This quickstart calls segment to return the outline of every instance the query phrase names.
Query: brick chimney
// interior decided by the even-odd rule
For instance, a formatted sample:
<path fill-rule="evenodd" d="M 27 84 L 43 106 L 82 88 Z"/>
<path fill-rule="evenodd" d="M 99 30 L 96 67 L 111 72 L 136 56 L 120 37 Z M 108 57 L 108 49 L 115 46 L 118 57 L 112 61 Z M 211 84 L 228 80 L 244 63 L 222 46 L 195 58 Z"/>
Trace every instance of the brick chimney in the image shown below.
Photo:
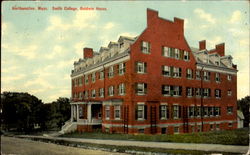
<path fill-rule="evenodd" d="M 221 43 L 221 44 L 216 45 L 216 51 L 220 56 L 224 56 L 225 54 L 225 43 Z"/>
<path fill-rule="evenodd" d="M 83 51 L 83 57 L 84 59 L 88 58 L 92 58 L 93 56 L 93 49 L 91 48 L 84 48 Z"/>
<path fill-rule="evenodd" d="M 149 27 L 149 26 L 154 24 L 156 21 L 158 17 L 158 11 L 153 10 L 148 8 L 147 11 L 147 27 Z"/>
<path fill-rule="evenodd" d="M 203 41 L 199 41 L 199 50 L 203 50 L 206 49 L 206 40 L 201 40 Z"/>

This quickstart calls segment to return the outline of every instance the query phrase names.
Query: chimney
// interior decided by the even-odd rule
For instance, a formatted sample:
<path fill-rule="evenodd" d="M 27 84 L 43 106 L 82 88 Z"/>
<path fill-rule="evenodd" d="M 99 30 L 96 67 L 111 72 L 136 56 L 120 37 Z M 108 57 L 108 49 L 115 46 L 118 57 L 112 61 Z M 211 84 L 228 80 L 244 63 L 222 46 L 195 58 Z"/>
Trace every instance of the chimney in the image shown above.
<path fill-rule="evenodd" d="M 199 50 L 203 50 L 206 49 L 206 40 L 203 40 L 199 42 Z"/>
<path fill-rule="evenodd" d="M 83 59 L 90 58 L 94 57 L 93 56 L 93 49 L 91 48 L 84 48 L 83 51 Z"/>
<path fill-rule="evenodd" d="M 158 17 L 158 11 L 157 11 L 147 8 L 147 27 L 148 27 L 156 22 L 156 21 Z"/>
<path fill-rule="evenodd" d="M 184 20 L 179 18 L 174 17 L 174 23 L 176 27 L 178 27 L 179 30 L 181 35 L 184 35 Z"/>
<path fill-rule="evenodd" d="M 216 51 L 220 56 L 224 56 L 225 54 L 225 43 L 221 43 L 221 44 L 216 45 Z"/>

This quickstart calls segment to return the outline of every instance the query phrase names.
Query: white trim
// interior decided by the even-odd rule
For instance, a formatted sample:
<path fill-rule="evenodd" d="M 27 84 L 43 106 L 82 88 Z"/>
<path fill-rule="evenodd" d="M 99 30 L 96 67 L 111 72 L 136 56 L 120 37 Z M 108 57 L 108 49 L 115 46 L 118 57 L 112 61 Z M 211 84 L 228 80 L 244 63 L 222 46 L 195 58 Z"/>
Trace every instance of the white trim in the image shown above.
<path fill-rule="evenodd" d="M 226 69 L 222 68 L 214 67 L 215 66 L 211 67 L 207 65 L 202 65 L 204 66 L 203 70 L 213 72 L 217 72 L 229 74 L 233 75 L 237 75 L 237 71 L 235 70 L 233 70 L 229 68 L 224 68 Z M 202 67 L 198 65 L 195 67 L 200 70 L 202 69 Z M 230 71 L 225 71 L 227 70 L 232 70 Z"/>
<path fill-rule="evenodd" d="M 145 102 L 137 102 L 137 105 L 145 105 Z"/>
<path fill-rule="evenodd" d="M 111 66 L 125 61 L 130 59 L 130 56 L 129 55 L 122 58 L 120 58 L 116 60 L 111 62 L 104 65 L 105 68 Z"/>
<path fill-rule="evenodd" d="M 84 72 L 84 75 L 91 74 L 94 72 L 96 72 L 103 69 L 103 66 L 98 66 L 100 67 L 97 67 L 91 70 Z"/>

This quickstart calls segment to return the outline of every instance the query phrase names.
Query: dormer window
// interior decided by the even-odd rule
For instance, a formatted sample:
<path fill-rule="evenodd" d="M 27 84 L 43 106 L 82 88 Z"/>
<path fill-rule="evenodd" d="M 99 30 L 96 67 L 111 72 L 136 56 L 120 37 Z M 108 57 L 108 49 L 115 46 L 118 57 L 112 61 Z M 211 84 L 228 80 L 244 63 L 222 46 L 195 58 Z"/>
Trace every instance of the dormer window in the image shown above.
<path fill-rule="evenodd" d="M 121 42 L 120 44 L 120 48 L 123 48 L 124 46 L 124 42 Z"/>
<path fill-rule="evenodd" d="M 142 41 L 141 48 L 142 53 L 149 54 L 150 52 L 150 43 L 145 41 Z"/>
<path fill-rule="evenodd" d="M 219 66 L 219 61 L 215 61 L 215 65 Z"/>

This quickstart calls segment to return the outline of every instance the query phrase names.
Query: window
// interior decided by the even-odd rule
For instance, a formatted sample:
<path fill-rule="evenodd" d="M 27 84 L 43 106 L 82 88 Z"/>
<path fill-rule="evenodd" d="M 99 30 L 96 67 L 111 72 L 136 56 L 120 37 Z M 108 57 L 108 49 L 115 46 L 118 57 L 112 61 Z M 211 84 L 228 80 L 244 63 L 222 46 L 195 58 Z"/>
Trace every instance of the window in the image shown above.
<path fill-rule="evenodd" d="M 173 108 L 173 117 L 174 119 L 178 119 L 179 117 L 179 110 L 180 106 L 178 105 L 174 105 Z"/>
<path fill-rule="evenodd" d="M 149 54 L 150 52 L 150 43 L 145 41 L 142 41 L 142 44 L 141 49 L 142 53 Z"/>
<path fill-rule="evenodd" d="M 114 69 L 112 65 L 111 67 L 109 67 L 108 77 L 110 78 L 114 76 Z"/>
<path fill-rule="evenodd" d="M 162 75 L 166 76 L 170 76 L 170 67 L 168 66 L 162 66 Z"/>
<path fill-rule="evenodd" d="M 192 88 L 187 87 L 186 91 L 187 95 L 186 93 L 187 97 L 192 97 L 193 96 L 193 92 Z"/>
<path fill-rule="evenodd" d="M 192 69 L 187 69 L 186 77 L 189 79 L 191 79 L 193 77 L 192 74 Z"/>
<path fill-rule="evenodd" d="M 210 72 L 205 71 L 203 72 L 204 78 L 204 80 L 208 80 L 206 81 L 210 80 Z"/>
<path fill-rule="evenodd" d="M 82 92 L 79 92 L 79 98 L 82 99 L 83 95 L 82 97 Z"/>
<path fill-rule="evenodd" d="M 221 90 L 217 89 L 215 89 L 215 97 L 217 98 L 221 98 Z"/>
<path fill-rule="evenodd" d="M 107 120 L 110 118 L 110 106 L 105 106 L 105 116 Z"/>
<path fill-rule="evenodd" d="M 119 95 L 124 95 L 125 93 L 125 84 L 123 83 L 122 82 L 119 86 Z"/>
<path fill-rule="evenodd" d="M 123 75 L 125 72 L 125 63 L 120 63 L 119 66 L 119 75 Z"/>
<path fill-rule="evenodd" d="M 229 122 L 228 125 L 228 127 L 233 127 L 233 123 L 231 122 Z"/>
<path fill-rule="evenodd" d="M 203 91 L 203 96 L 206 97 L 210 97 L 210 89 L 208 88 L 204 88 Z"/>
<path fill-rule="evenodd" d="M 214 115 L 216 116 L 220 116 L 220 107 L 215 107 L 214 110 Z"/>
<path fill-rule="evenodd" d="M 114 118 L 116 119 L 120 119 L 120 105 L 115 105 L 114 108 Z"/>
<path fill-rule="evenodd" d="M 143 62 L 137 62 L 136 65 L 136 72 L 139 73 L 146 73 L 147 71 L 147 63 Z"/>
<path fill-rule="evenodd" d="M 100 71 L 99 79 L 101 80 L 104 79 L 104 71 L 102 71 L 104 70 Z"/>
<path fill-rule="evenodd" d="M 87 99 L 88 99 L 88 91 L 84 91 L 84 98 Z"/>
<path fill-rule="evenodd" d="M 231 106 L 229 107 L 227 107 L 227 114 L 232 114 L 233 112 L 233 107 Z"/>
<path fill-rule="evenodd" d="M 184 60 L 186 61 L 190 60 L 189 52 L 185 51 L 184 52 Z"/>
<path fill-rule="evenodd" d="M 160 119 L 167 119 L 167 107 L 168 109 L 167 105 L 161 105 L 160 108 Z"/>
<path fill-rule="evenodd" d="M 180 50 L 179 49 L 175 49 L 175 59 L 180 59 Z"/>
<path fill-rule="evenodd" d="M 219 61 L 215 61 L 215 65 L 219 66 Z"/>
<path fill-rule="evenodd" d="M 166 96 L 170 96 L 170 86 L 168 85 L 162 85 L 162 95 Z"/>
<path fill-rule="evenodd" d="M 108 94 L 109 96 L 113 96 L 114 94 L 114 87 L 112 86 L 111 85 L 108 89 Z"/>
<path fill-rule="evenodd" d="M 88 84 L 89 79 L 88 81 L 88 75 L 85 75 L 85 84 Z"/>
<path fill-rule="evenodd" d="M 137 83 L 136 86 L 136 94 L 139 95 L 145 95 L 147 92 L 147 84 L 145 83 Z"/>
<path fill-rule="evenodd" d="M 171 56 L 170 52 L 170 48 L 164 46 L 163 48 L 162 46 L 162 55 L 166 57 L 170 57 Z"/>
<path fill-rule="evenodd" d="M 201 95 L 201 89 L 199 88 L 195 88 L 195 93 L 196 97 L 200 97 Z"/>
<path fill-rule="evenodd" d="M 195 109 L 195 115 L 198 117 L 202 116 L 201 115 L 201 107 L 199 106 L 198 105 Z"/>
<path fill-rule="evenodd" d="M 180 96 L 181 94 L 181 87 L 179 86 L 173 86 L 173 96 Z"/>
<path fill-rule="evenodd" d="M 216 82 L 220 82 L 220 75 L 221 74 L 217 73 L 215 75 L 215 80 Z"/>
<path fill-rule="evenodd" d="M 220 124 L 216 124 L 216 130 L 220 130 Z"/>
<path fill-rule="evenodd" d="M 232 96 L 232 91 L 230 90 L 227 91 L 228 96 Z"/>
<path fill-rule="evenodd" d="M 79 85 L 82 86 L 82 77 L 81 77 L 77 80 L 79 80 Z"/>
<path fill-rule="evenodd" d="M 208 107 L 203 107 L 203 114 L 206 118 L 208 115 Z"/>
<path fill-rule="evenodd" d="M 210 117 L 214 116 L 214 108 L 212 107 L 208 107 L 208 114 Z"/>
<path fill-rule="evenodd" d="M 199 70 L 196 70 L 196 79 L 201 79 L 200 72 Z"/>
<path fill-rule="evenodd" d="M 104 97 L 104 88 L 100 88 L 99 91 L 99 97 Z"/>
<path fill-rule="evenodd" d="M 232 80 L 232 76 L 231 75 L 227 75 L 227 78 L 230 82 Z"/>
<path fill-rule="evenodd" d="M 179 134 L 179 127 L 174 127 L 174 134 Z"/>
<path fill-rule="evenodd" d="M 144 120 L 145 118 L 145 110 L 144 112 L 145 108 L 145 105 L 137 105 L 137 119 L 140 120 Z"/>
<path fill-rule="evenodd" d="M 97 97 L 96 96 L 96 93 L 95 88 L 93 91 L 92 89 L 91 96 L 93 98 Z"/>
<path fill-rule="evenodd" d="M 194 117 L 194 110 L 195 110 L 194 106 L 190 106 L 188 109 L 189 117 Z"/>
<path fill-rule="evenodd" d="M 96 74 L 94 73 L 96 72 L 92 73 L 92 82 L 95 82 Z"/>
<path fill-rule="evenodd" d="M 175 67 L 173 69 L 173 77 L 181 77 L 181 68 Z"/>

